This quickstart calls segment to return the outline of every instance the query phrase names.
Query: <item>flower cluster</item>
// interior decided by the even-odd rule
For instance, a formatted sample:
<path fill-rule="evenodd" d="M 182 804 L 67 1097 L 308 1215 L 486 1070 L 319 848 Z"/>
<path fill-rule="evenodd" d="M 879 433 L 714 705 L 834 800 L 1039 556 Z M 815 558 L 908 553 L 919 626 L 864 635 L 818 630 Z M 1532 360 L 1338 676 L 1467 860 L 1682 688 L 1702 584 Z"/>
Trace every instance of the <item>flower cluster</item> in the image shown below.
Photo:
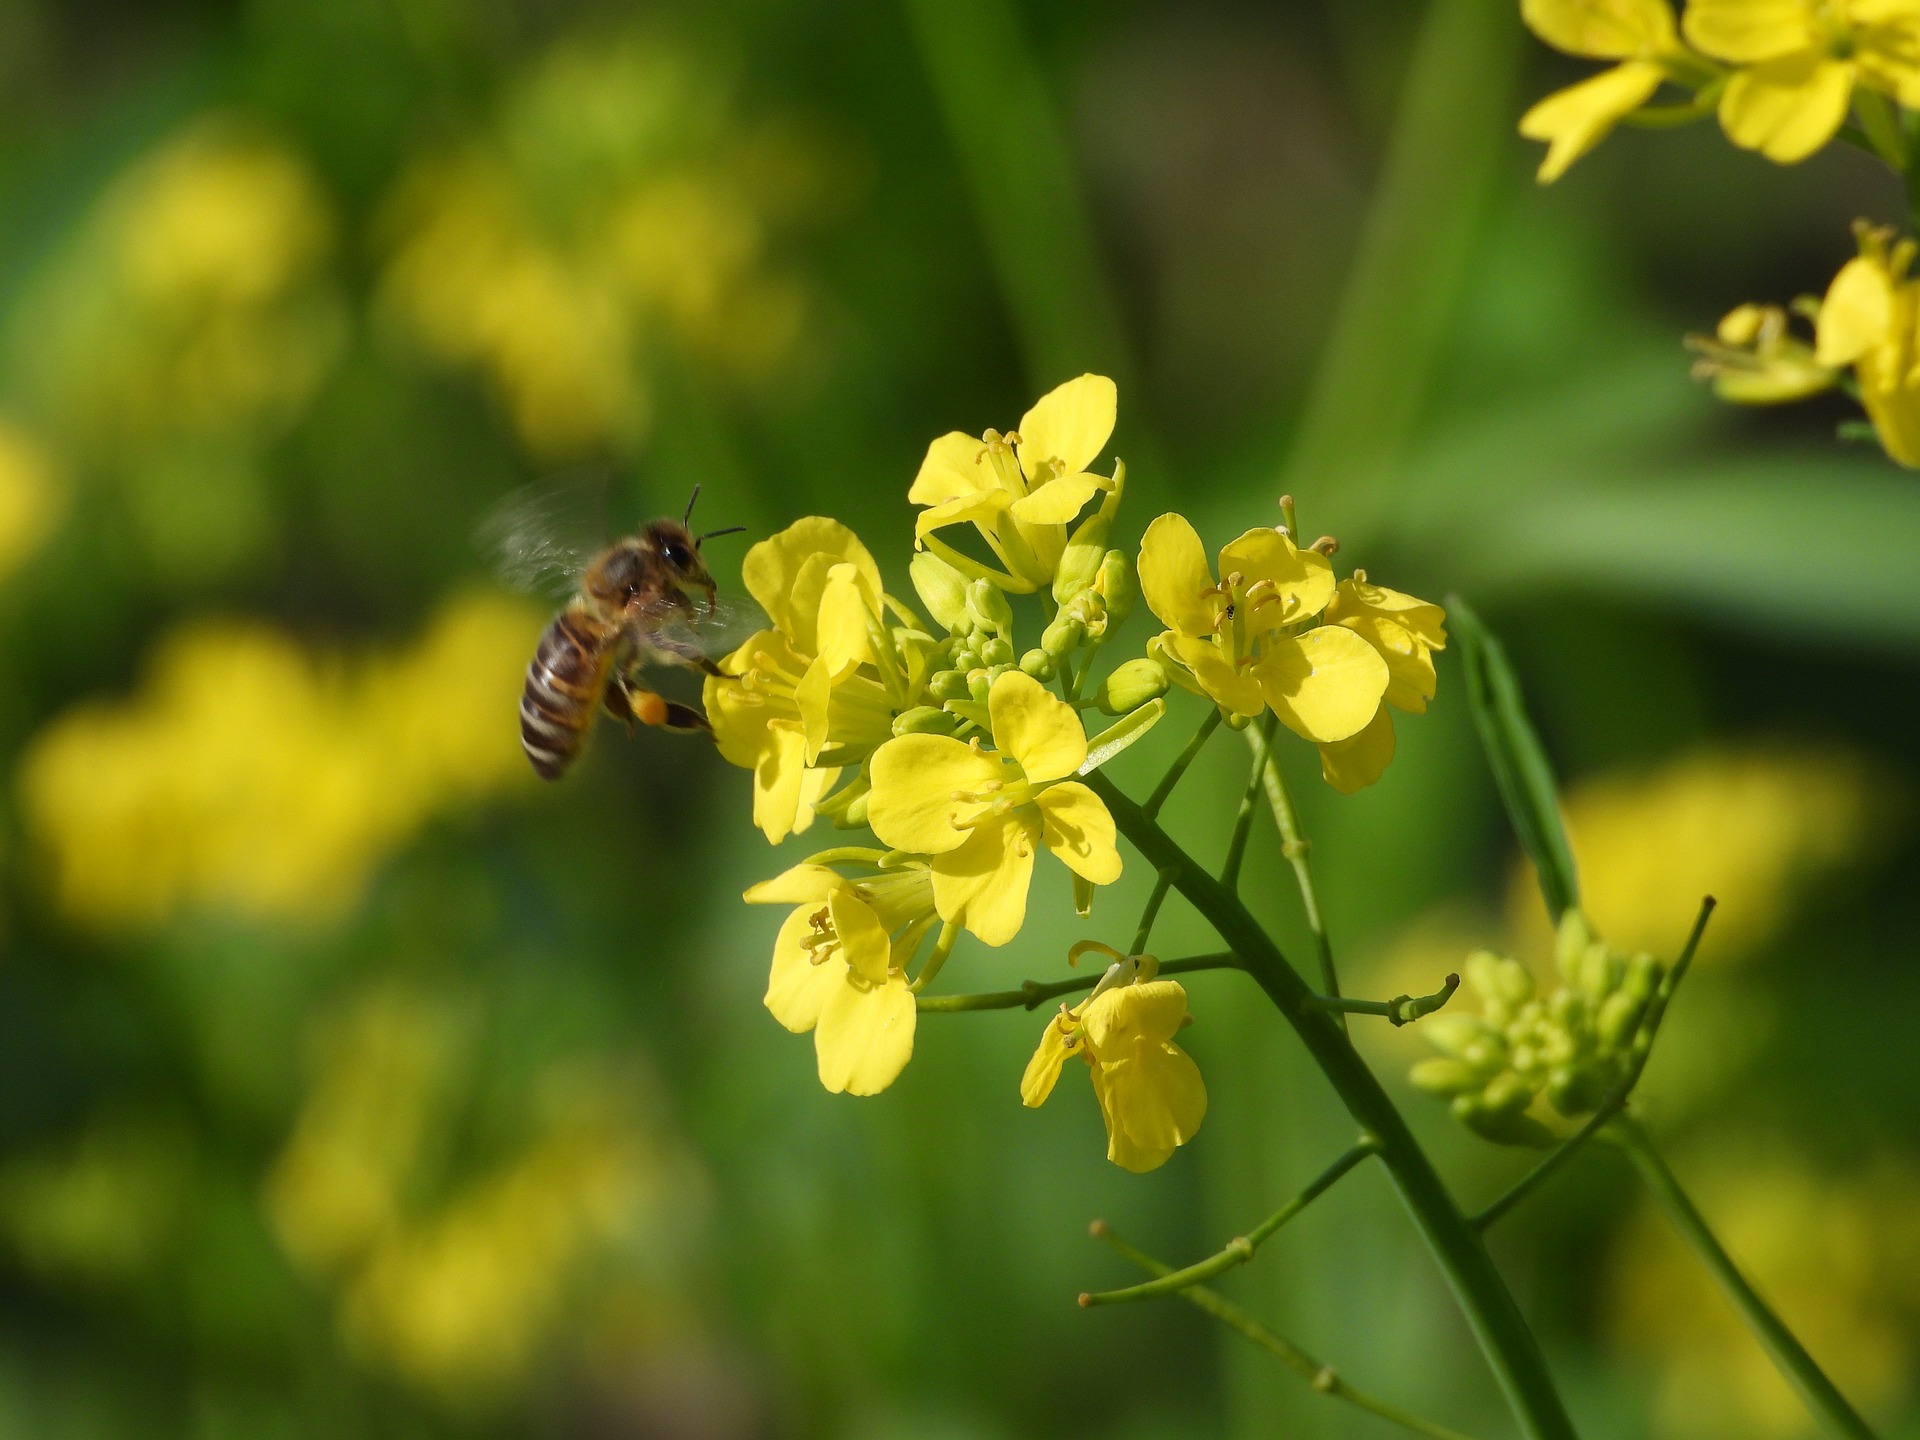
<path fill-rule="evenodd" d="M 1691 101 L 1644 116 L 1659 124 L 1716 113 L 1729 141 L 1784 165 L 1803 160 L 1833 139 L 1856 102 L 1865 111 L 1883 112 L 1890 102 L 1920 105 L 1920 2 L 1895 0 L 1689 0 L 1679 25 L 1669 0 L 1521 0 L 1524 20 L 1540 39 L 1570 55 L 1616 62 L 1610 69 L 1536 103 L 1520 122 L 1523 135 L 1550 144 L 1538 178 L 1551 183 L 1622 121 L 1636 116 L 1664 84 L 1692 91 Z"/>
<path fill-rule="evenodd" d="M 1563 983 L 1549 996 L 1539 995 L 1532 974 L 1520 962 L 1480 950 L 1465 963 L 1467 983 L 1483 1000 L 1482 1014 L 1450 1013 L 1425 1021 L 1424 1034 L 1444 1055 L 1417 1063 L 1410 1078 L 1422 1090 L 1451 1098 L 1454 1117 L 1487 1138 L 1509 1144 L 1546 1144 L 1554 1135 L 1535 1110 L 1542 1095 L 1554 1112 L 1571 1119 L 1597 1110 L 1642 1062 L 1653 1037 L 1644 1022 L 1665 971 L 1649 954 L 1621 955 L 1596 938 L 1583 915 L 1570 909 L 1563 918 L 1557 938 L 1557 961 Z"/>
<path fill-rule="evenodd" d="M 749 549 L 742 581 L 770 621 L 723 662 L 703 694 L 722 756 L 753 773 L 753 821 L 774 844 L 822 819 L 843 830 L 870 829 L 876 842 L 827 849 L 746 892 L 749 902 L 792 906 L 778 933 L 765 1004 L 784 1027 L 814 1036 L 819 1077 L 829 1091 L 868 1095 L 888 1087 L 912 1056 L 920 992 L 944 966 L 962 933 L 996 948 L 1013 942 L 1025 922 L 1034 868 L 1047 851 L 1071 874 L 1078 913 L 1123 872 L 1113 815 L 1083 778 L 1149 730 L 1174 683 L 1209 699 L 1236 727 L 1267 708 L 1319 748 L 1326 778 L 1346 792 L 1376 781 L 1393 753 L 1388 705 L 1419 713 L 1435 691 L 1433 653 L 1446 643 L 1441 609 L 1353 575 L 1337 579 L 1326 546 L 1300 549 L 1287 526 L 1252 530 L 1224 550 L 1217 582 L 1192 525 L 1176 514 L 1152 522 L 1138 557 L 1138 587 L 1166 630 L 1096 681 L 1093 668 L 1134 607 L 1137 568 L 1110 540 L 1126 479 L 1122 463 L 1096 471 L 1118 413 L 1113 381 L 1086 374 L 1041 397 L 1013 430 L 935 439 L 907 493 L 920 511 L 910 574 L 919 610 L 889 592 L 875 560 L 849 528 L 827 517 L 806 517 Z M 1044 1099 L 1071 1053 L 1090 1065 L 1116 1163 L 1139 1171 L 1159 1165 L 1201 1124 L 1206 1094 L 1196 1066 L 1170 1039 L 1189 1018 L 1184 991 L 1144 956 L 1113 953 L 1115 964 L 1088 999 L 1052 1020 L 1022 1089 L 1030 1106 Z M 1023 643 L 1013 603 L 1030 599 L 1041 611 L 1037 644 Z M 1082 716 L 1091 711 L 1116 718 L 1091 739 Z"/>

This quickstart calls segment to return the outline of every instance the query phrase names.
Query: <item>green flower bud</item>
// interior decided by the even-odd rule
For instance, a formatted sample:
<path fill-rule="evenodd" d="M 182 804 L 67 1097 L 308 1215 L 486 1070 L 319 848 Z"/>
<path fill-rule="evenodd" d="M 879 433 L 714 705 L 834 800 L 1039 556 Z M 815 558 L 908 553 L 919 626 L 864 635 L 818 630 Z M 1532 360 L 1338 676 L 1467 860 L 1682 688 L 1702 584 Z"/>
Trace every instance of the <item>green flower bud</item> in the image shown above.
<path fill-rule="evenodd" d="M 952 662 L 954 670 L 969 673 L 980 668 L 983 662 L 980 654 L 976 649 L 964 648 L 954 654 Z"/>
<path fill-rule="evenodd" d="M 1044 650 L 1037 647 L 1026 652 L 1020 657 L 1019 665 L 1023 672 L 1034 678 L 1043 682 L 1052 680 L 1058 671 L 1053 658 Z"/>
<path fill-rule="evenodd" d="M 867 824 L 870 790 L 862 789 L 850 802 L 842 813 L 834 821 L 837 828 L 848 829 L 861 828 Z"/>
<path fill-rule="evenodd" d="M 1544 1149 L 1555 1141 L 1553 1134 L 1545 1125 L 1523 1112 L 1485 1109 L 1473 1096 L 1461 1095 L 1452 1102 L 1452 1111 L 1456 1118 L 1486 1139 L 1501 1144 Z"/>
<path fill-rule="evenodd" d="M 1594 1029 L 1602 1051 L 1613 1052 L 1623 1048 L 1632 1038 L 1646 1009 L 1648 997 L 1644 995 L 1637 996 L 1622 988 L 1602 1003 L 1595 1021 Z"/>
<path fill-rule="evenodd" d="M 1454 1095 L 1479 1088 L 1483 1080 L 1479 1071 L 1459 1060 L 1442 1057 L 1434 1057 L 1417 1062 L 1410 1073 L 1411 1084 L 1428 1093 L 1439 1095 Z"/>
<path fill-rule="evenodd" d="M 1099 707 L 1108 715 L 1125 714 L 1165 694 L 1171 684 L 1165 668 L 1151 658 L 1141 657 L 1127 661 L 1118 667 L 1102 681 L 1098 694 Z"/>
<path fill-rule="evenodd" d="M 1095 584 L 1100 572 L 1111 530 L 1111 515 L 1097 511 L 1079 524 L 1067 543 L 1056 571 L 1052 591 L 1055 601 L 1065 607 Z"/>
<path fill-rule="evenodd" d="M 969 697 L 979 703 L 987 703 L 990 693 L 992 677 L 985 668 L 977 668 L 969 672 L 967 679 Z"/>
<path fill-rule="evenodd" d="M 988 667 L 1002 667 L 1012 665 L 1016 658 L 1016 652 L 1007 640 L 995 637 L 981 647 L 981 658 Z"/>
<path fill-rule="evenodd" d="M 963 575 L 943 559 L 929 551 L 921 551 L 914 555 L 910 564 L 910 576 L 916 592 L 935 621 L 951 631 L 960 629 L 967 621 L 966 605 L 967 583 Z"/>
<path fill-rule="evenodd" d="M 1079 646 L 1085 635 L 1085 628 L 1080 621 L 1064 611 L 1047 626 L 1042 638 L 1042 648 L 1058 662 L 1063 660 Z"/>
<path fill-rule="evenodd" d="M 999 635 L 1011 634 L 1013 626 L 1013 615 L 1005 594 L 987 579 L 977 579 L 967 587 L 965 608 L 977 627 Z"/>
<path fill-rule="evenodd" d="M 1109 626 L 1119 626 L 1130 614 L 1137 592 L 1137 588 L 1133 570 L 1127 556 L 1119 550 L 1109 550 L 1103 557 L 1094 589 L 1104 602 Z"/>
<path fill-rule="evenodd" d="M 959 669 L 946 669 L 933 674 L 928 684 L 929 693 L 935 698 L 943 702 L 968 698 L 970 693 L 966 671 Z"/>
<path fill-rule="evenodd" d="M 950 734 L 959 726 L 959 719 L 943 709 L 922 704 L 905 711 L 895 719 L 891 731 L 896 736 L 910 734 Z"/>
<path fill-rule="evenodd" d="M 1470 1051 L 1484 1053 L 1489 1041 L 1498 1041 L 1498 1033 L 1479 1016 L 1457 1012 L 1440 1014 L 1422 1022 L 1422 1030 L 1429 1042 L 1437 1049 L 1450 1056 L 1471 1061 Z"/>

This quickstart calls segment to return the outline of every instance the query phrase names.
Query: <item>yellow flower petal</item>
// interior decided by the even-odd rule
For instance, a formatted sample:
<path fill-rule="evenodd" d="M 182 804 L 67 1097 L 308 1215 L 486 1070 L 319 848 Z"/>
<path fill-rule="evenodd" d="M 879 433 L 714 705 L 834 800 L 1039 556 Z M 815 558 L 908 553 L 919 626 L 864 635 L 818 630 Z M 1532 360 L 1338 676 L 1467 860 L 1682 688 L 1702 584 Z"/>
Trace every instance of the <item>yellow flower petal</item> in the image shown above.
<path fill-rule="evenodd" d="M 1250 530 L 1223 548 L 1220 557 L 1221 574 L 1240 573 L 1249 587 L 1263 580 L 1271 583 L 1277 602 L 1261 602 L 1247 620 L 1251 629 L 1274 628 L 1321 612 L 1335 595 L 1335 584 L 1330 560 L 1315 551 L 1299 549 L 1289 537 L 1268 526 Z"/>
<path fill-rule="evenodd" d="M 767 725 L 766 742 L 754 760 L 753 778 L 753 821 L 770 843 L 777 844 L 790 833 L 804 827 L 801 820 L 807 741 L 798 721 L 775 720 Z"/>
<path fill-rule="evenodd" d="M 933 856 L 932 869 L 935 900 L 942 919 L 961 924 L 988 946 L 1001 946 L 1016 936 L 1023 922 L 1034 859 L 1034 824 L 1019 811 L 981 821 L 958 849 Z"/>
<path fill-rule="evenodd" d="M 1536 174 L 1543 185 L 1555 181 L 1577 160 L 1595 148 L 1625 116 L 1646 102 L 1657 90 L 1665 75 L 1659 65 L 1645 61 L 1628 61 L 1544 98 L 1527 111 L 1519 123 L 1519 132 L 1527 138 L 1549 142 L 1549 149 Z"/>
<path fill-rule="evenodd" d="M 1285 724 L 1306 739 L 1321 742 L 1339 741 L 1357 732 L 1371 720 L 1385 694 L 1389 677 L 1386 663 L 1368 642 L 1341 626 L 1322 626 L 1295 637 L 1271 637 L 1267 653 L 1253 669 L 1267 702 Z"/>
<path fill-rule="evenodd" d="M 819 907 L 801 906 L 790 915 L 778 932 L 764 1004 L 782 1026 L 797 1034 L 813 1029 L 829 996 L 846 986 L 846 965 L 830 954 L 818 964 L 814 963 L 815 952 L 801 943 L 816 932 L 811 919 Z"/>
<path fill-rule="evenodd" d="M 967 523 L 989 525 L 1011 505 L 1013 497 L 1003 490 L 995 489 L 981 491 L 949 499 L 922 511 L 916 520 L 916 539 L 923 539 L 935 530 L 953 525 Z"/>
<path fill-rule="evenodd" d="M 1884 263 L 1862 256 L 1849 261 L 1835 277 L 1821 305 L 1817 324 L 1816 361 L 1825 366 L 1847 366 L 1886 340 L 1893 326 L 1894 288 Z"/>
<path fill-rule="evenodd" d="M 1101 800 L 1086 785 L 1070 781 L 1051 786 L 1035 799 L 1044 821 L 1042 840 L 1046 847 L 1079 876 L 1094 884 L 1111 884 L 1120 877 L 1123 862 L 1117 848 L 1115 823 Z"/>
<path fill-rule="evenodd" d="M 1087 502 L 1102 488 L 1100 477 L 1079 472 L 1048 481 L 1028 495 L 1012 502 L 1008 509 L 1016 520 L 1025 525 L 1064 525 L 1075 519 Z"/>
<path fill-rule="evenodd" d="M 1141 594 L 1156 617 L 1172 630 L 1190 637 L 1211 637 L 1219 599 L 1209 594 L 1215 584 L 1200 537 L 1185 517 L 1171 513 L 1159 516 L 1147 527 L 1141 546 L 1138 569 Z"/>
<path fill-rule="evenodd" d="M 743 899 L 749 904 L 768 904 L 817 905 L 825 902 L 836 887 L 844 883 L 839 875 L 828 867 L 803 862 L 750 887 L 744 892 Z"/>
<path fill-rule="evenodd" d="M 1179 1031 L 1189 1009 L 1185 990 L 1176 980 L 1154 980 L 1111 988 L 1089 1001 L 1081 1020 L 1097 1059 L 1111 1061 L 1125 1057 L 1132 1049 L 1169 1040 Z"/>
<path fill-rule="evenodd" d="M 1108 1159 L 1134 1173 L 1147 1173 L 1164 1163 L 1178 1147 L 1197 1133 L 1207 1110 L 1207 1095 L 1198 1067 L 1183 1049 L 1165 1042 L 1123 1066 L 1096 1066 L 1092 1079 L 1109 1132 Z"/>
<path fill-rule="evenodd" d="M 793 608 L 797 581 L 804 565 L 816 556 L 825 556 L 825 567 L 844 562 L 853 564 L 877 595 L 883 587 L 879 568 L 855 534 L 840 522 L 825 517 L 807 516 L 749 549 L 742 566 L 743 585 L 784 634 L 797 637 L 796 618 L 804 619 L 806 632 L 812 633 L 813 612 L 796 617 Z"/>
<path fill-rule="evenodd" d="M 1050 1096 L 1065 1061 L 1079 1050 L 1081 1044 L 1075 1037 L 1077 1022 L 1063 1004 L 1060 1011 L 1049 1019 L 1040 1041 L 1023 1074 L 1020 1089 L 1023 1104 L 1029 1108 L 1037 1108 Z"/>
<path fill-rule="evenodd" d="M 872 908 L 850 887 L 844 885 L 832 891 L 827 904 L 840 955 L 853 979 L 878 986 L 887 980 L 890 964 L 890 941 L 886 930 Z"/>
<path fill-rule="evenodd" d="M 843 982 L 828 996 L 820 1012 L 815 1037 L 819 1079 L 829 1092 L 865 1096 L 879 1093 L 894 1081 L 911 1058 L 917 1016 L 914 998 L 903 976 L 896 975 L 885 983 L 869 986 Z"/>
<path fill-rule="evenodd" d="M 1343 794 L 1352 794 L 1377 782 L 1393 758 L 1396 742 L 1394 727 L 1390 712 L 1383 706 L 1366 727 L 1346 740 L 1321 744 L 1319 748 L 1323 777 L 1333 788 Z"/>
<path fill-rule="evenodd" d="M 1719 117 L 1726 135 L 1735 145 L 1758 151 L 1779 164 L 1799 162 L 1828 143 L 1846 117 L 1856 70 L 1850 62 L 1829 59 L 1823 51 L 1807 50 L 1736 72 L 1729 80 L 1719 103 Z"/>
<path fill-rule="evenodd" d="M 929 735 L 906 735 L 890 740 L 876 751 L 870 762 L 871 792 L 868 809 L 869 824 L 884 844 L 899 850 L 933 855 L 956 849 L 968 841 L 969 833 L 954 822 L 970 819 L 986 808 L 985 800 L 955 800 L 955 793 L 976 794 L 1004 776 L 1001 760 L 950 737 Z"/>
<path fill-rule="evenodd" d="M 836 680 L 860 663 L 875 663 L 869 644 L 868 622 L 882 613 L 878 591 L 869 589 L 856 566 L 844 563 L 831 566 L 821 597 L 816 628 L 817 654 Z"/>
<path fill-rule="evenodd" d="M 1341 582 L 1324 616 L 1330 622 L 1343 621 L 1358 614 L 1374 614 L 1394 621 L 1432 649 L 1446 649 L 1445 613 L 1442 607 L 1402 592 L 1359 579 L 1350 578 Z"/>
<path fill-rule="evenodd" d="M 909 491 L 909 502 L 918 505 L 936 505 L 959 498 L 973 496 L 983 491 L 1000 489 L 999 482 L 983 458 L 984 445 L 980 438 L 956 431 L 945 434 L 931 443 Z"/>
<path fill-rule="evenodd" d="M 1034 678 L 1018 670 L 1010 670 L 995 680 L 989 695 L 989 710 L 995 747 L 1018 763 L 1028 779 L 1039 784 L 1073 774 L 1086 759 L 1087 749 L 1084 728 L 1074 708 L 1050 693 Z"/>
<path fill-rule="evenodd" d="M 1117 410 L 1117 386 L 1106 376 L 1084 374 L 1055 388 L 1028 410 L 1020 422 L 1017 452 L 1022 468 L 1031 481 L 1038 484 L 1047 472 L 1070 477 L 1086 470 L 1105 447 L 1115 425 Z"/>
<path fill-rule="evenodd" d="M 1541 40 L 1569 54 L 1595 59 L 1621 59 L 1675 48 L 1676 34 L 1672 10 L 1666 0 L 1522 0 L 1522 20 Z"/>
<path fill-rule="evenodd" d="M 1169 632 L 1163 639 L 1166 652 L 1186 668 L 1204 693 L 1231 712 L 1246 715 L 1257 714 L 1266 703 L 1261 683 L 1251 674 L 1233 668 L 1227 661 L 1221 649 L 1211 642 Z M 1284 641 L 1278 643 L 1293 644 L 1298 642 Z"/>
<path fill-rule="evenodd" d="M 1397 621 L 1374 615 L 1361 615 L 1338 622 L 1369 643 L 1387 664 L 1389 677 L 1385 698 L 1388 703 L 1410 713 L 1424 713 L 1437 688 L 1437 676 L 1429 648 Z"/>
<path fill-rule="evenodd" d="M 1689 0 L 1682 25 L 1687 39 L 1694 47 L 1720 60 L 1736 64 L 1754 64 L 1819 47 L 1822 39 L 1814 6 L 1806 0 Z"/>

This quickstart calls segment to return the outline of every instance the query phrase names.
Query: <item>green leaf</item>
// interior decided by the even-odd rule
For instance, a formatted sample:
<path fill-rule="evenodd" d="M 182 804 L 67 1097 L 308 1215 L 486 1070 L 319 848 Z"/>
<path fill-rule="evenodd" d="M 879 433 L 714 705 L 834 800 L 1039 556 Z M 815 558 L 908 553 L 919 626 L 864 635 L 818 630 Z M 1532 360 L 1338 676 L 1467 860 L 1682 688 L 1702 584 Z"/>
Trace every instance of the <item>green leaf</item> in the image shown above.
<path fill-rule="evenodd" d="M 1447 601 L 1449 622 L 1460 643 L 1468 674 L 1468 694 L 1471 711 L 1505 808 L 1522 845 L 1533 864 L 1550 917 L 1556 921 L 1579 903 L 1577 873 L 1561 819 L 1554 774 L 1525 710 L 1519 687 L 1501 644 L 1462 600 L 1455 596 Z"/>
<path fill-rule="evenodd" d="M 1147 733 L 1164 716 L 1167 707 L 1163 698 L 1157 698 L 1123 716 L 1111 726 L 1090 740 L 1087 758 L 1077 773 L 1085 776 L 1117 755 Z"/>

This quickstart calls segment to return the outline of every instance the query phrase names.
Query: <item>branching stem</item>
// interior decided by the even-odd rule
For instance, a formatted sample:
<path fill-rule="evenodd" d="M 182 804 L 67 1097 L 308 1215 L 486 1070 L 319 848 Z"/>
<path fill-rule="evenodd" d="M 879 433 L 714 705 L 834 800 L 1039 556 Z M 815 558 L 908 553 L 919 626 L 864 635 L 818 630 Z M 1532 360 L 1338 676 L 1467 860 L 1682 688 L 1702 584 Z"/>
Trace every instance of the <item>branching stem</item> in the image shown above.
<path fill-rule="evenodd" d="M 1034 1010 L 1054 998 L 1092 989 L 1101 980 L 1099 973 L 1053 982 L 1026 981 L 1019 989 L 999 992 L 929 996 L 916 995 L 916 1008 L 921 1013 L 950 1013 L 1010 1009 Z M 1237 958 L 1229 951 L 1174 959 L 1160 963 L 1157 973 L 1164 976 L 1202 971 L 1240 968 Z"/>
<path fill-rule="evenodd" d="M 1369 1015 L 1385 1018 L 1395 1027 L 1403 1026 L 1442 1009 L 1459 987 L 1459 975 L 1449 974 L 1440 990 L 1424 996 L 1401 995 L 1385 1002 L 1332 996 L 1311 995 L 1307 1003 L 1313 1007 L 1328 1012 Z"/>
<path fill-rule="evenodd" d="M 1306 921 L 1315 946 L 1322 990 L 1327 998 L 1339 998 L 1341 990 L 1329 939 L 1323 919 L 1310 864 L 1310 842 L 1304 835 L 1277 759 L 1269 750 L 1260 769 L 1268 800 L 1282 839 L 1282 852 L 1292 869 L 1301 898 Z"/>
<path fill-rule="evenodd" d="M 1221 883 L 1231 890 L 1236 889 L 1266 768 L 1271 754 L 1272 742 L 1278 718 L 1269 711 L 1249 733 L 1253 749 L 1252 770 L 1237 812 L 1225 861 L 1221 873 Z"/>
<path fill-rule="evenodd" d="M 1176 758 L 1143 807 L 1149 818 L 1156 817 L 1188 768 L 1221 722 L 1221 715 L 1218 707 L 1210 707 L 1196 732 Z"/>

